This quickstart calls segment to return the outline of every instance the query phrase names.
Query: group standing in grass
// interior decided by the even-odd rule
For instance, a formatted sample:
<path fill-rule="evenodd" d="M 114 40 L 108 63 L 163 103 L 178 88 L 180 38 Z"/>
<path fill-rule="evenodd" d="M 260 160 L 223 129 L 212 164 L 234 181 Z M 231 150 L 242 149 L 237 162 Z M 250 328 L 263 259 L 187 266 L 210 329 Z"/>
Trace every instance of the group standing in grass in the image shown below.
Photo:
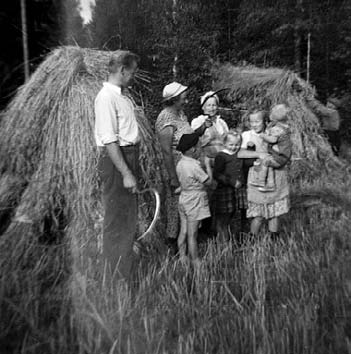
<path fill-rule="evenodd" d="M 272 107 L 268 115 L 264 110 L 249 112 L 249 124 L 250 130 L 241 132 L 229 129 L 227 124 L 218 114 L 219 99 L 215 92 L 211 91 L 202 96 L 200 102 L 204 114 L 196 118 L 189 124 L 183 112 L 186 101 L 187 87 L 175 82 L 166 86 L 163 92 L 166 107 L 159 116 L 156 123 L 156 131 L 160 140 L 172 195 L 166 199 L 168 216 L 178 214 L 177 217 L 172 216 L 167 228 L 173 230 L 167 237 L 176 238 L 180 259 L 186 259 L 188 255 L 195 266 L 199 265 L 197 242 L 198 229 L 201 223 L 211 215 L 217 239 L 222 242 L 229 241 L 233 234 L 231 227 L 235 213 L 241 210 L 241 220 L 251 218 L 250 232 L 245 234 L 243 229 L 234 232 L 241 237 L 235 240 L 242 243 L 244 236 L 254 237 L 258 235 L 264 220 L 268 220 L 268 229 L 271 237 L 275 239 L 279 234 L 279 217 L 289 211 L 289 186 L 286 166 L 290 159 L 292 153 L 288 120 L 289 108 L 284 104 L 277 104 Z"/>
<path fill-rule="evenodd" d="M 175 82 L 165 86 L 163 92 L 164 108 L 157 118 L 156 130 L 162 150 L 169 187 L 164 201 L 167 212 L 167 236 L 177 244 L 180 257 L 184 260 L 189 255 L 195 266 L 199 265 L 197 237 L 200 224 L 211 216 L 218 238 L 223 241 L 229 240 L 232 234 L 230 227 L 235 212 L 247 210 L 247 217 L 252 218 L 250 231 L 252 235 L 257 235 L 264 219 L 268 219 L 268 228 L 274 238 L 278 233 L 278 217 L 289 211 L 289 192 L 286 165 L 292 155 L 287 118 L 288 110 L 285 105 L 273 106 L 270 116 L 271 123 L 266 127 L 264 111 L 252 112 L 249 117 L 250 130 L 241 134 L 228 128 L 227 124 L 218 114 L 219 97 L 212 90 L 203 95 L 200 100 L 203 114 L 189 122 L 183 110 L 187 100 L 187 87 Z M 127 279 L 131 274 L 133 246 L 137 222 L 137 183 L 139 172 L 139 152 L 140 136 L 138 118 L 143 112 L 129 95 L 128 88 L 133 81 L 138 65 L 139 57 L 128 51 L 120 51 L 112 54 L 108 67 L 109 76 L 95 99 L 95 138 L 99 153 L 98 169 L 100 177 L 105 214 L 103 228 L 103 253 L 106 265 L 106 279 L 112 282 Z M 248 163 L 243 162 L 254 161 L 254 165 L 247 170 Z"/>

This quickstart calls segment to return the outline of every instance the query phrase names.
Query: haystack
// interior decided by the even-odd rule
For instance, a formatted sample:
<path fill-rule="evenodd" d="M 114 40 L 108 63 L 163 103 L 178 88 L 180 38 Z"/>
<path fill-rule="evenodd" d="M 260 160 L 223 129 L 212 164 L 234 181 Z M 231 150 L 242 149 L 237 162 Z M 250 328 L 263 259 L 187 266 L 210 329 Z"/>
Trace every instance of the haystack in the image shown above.
<path fill-rule="evenodd" d="M 62 47 L 52 52 L 33 74 L 28 82 L 21 88 L 4 113 L 0 125 L 1 138 L 0 143 L 0 219 L 4 224 L 0 238 L 0 257 L 2 276 L 11 277 L 15 270 L 22 269 L 23 280 L 17 278 L 18 288 L 9 290 L 16 296 L 21 293 L 25 275 L 36 269 L 51 269 L 60 264 L 58 271 L 36 280 L 40 283 L 54 287 L 62 274 L 76 273 L 80 273 L 80 281 L 86 272 L 96 270 L 99 265 L 101 223 L 103 212 L 100 200 L 100 190 L 96 167 L 98 152 L 95 146 L 93 130 L 94 122 L 94 99 L 107 77 L 107 64 L 111 53 L 74 47 Z M 140 117 L 141 143 L 140 161 L 142 172 L 141 188 L 161 186 L 160 152 L 148 120 Z M 153 201 L 151 196 L 140 195 L 139 228 L 140 233 L 147 227 L 152 217 Z M 54 258 L 47 259 L 48 245 L 52 246 L 49 251 L 65 249 L 60 254 L 63 258 L 54 264 Z M 137 76 L 136 93 L 143 90 L 147 80 L 146 74 L 142 72 Z M 9 278 L 7 284 L 14 284 L 14 280 Z"/>
<path fill-rule="evenodd" d="M 214 65 L 213 71 L 214 89 L 228 88 L 225 98 L 234 110 L 245 112 L 242 116 L 243 123 L 247 125 L 247 121 L 249 112 L 256 109 L 270 110 L 273 105 L 284 102 L 288 104 L 291 109 L 289 116 L 289 123 L 292 131 L 293 155 L 291 173 L 292 177 L 312 177 L 323 169 L 341 164 L 339 160 L 335 157 L 330 146 L 323 133 L 321 126 L 321 118 L 328 119 L 328 115 L 332 118 L 333 111 L 328 109 L 315 99 L 315 90 L 296 74 L 288 70 L 274 68 L 264 69 L 251 66 L 239 67 L 227 63 Z M 323 112 L 324 116 L 320 118 L 320 112 Z M 316 107 L 320 108 L 317 112 Z"/>

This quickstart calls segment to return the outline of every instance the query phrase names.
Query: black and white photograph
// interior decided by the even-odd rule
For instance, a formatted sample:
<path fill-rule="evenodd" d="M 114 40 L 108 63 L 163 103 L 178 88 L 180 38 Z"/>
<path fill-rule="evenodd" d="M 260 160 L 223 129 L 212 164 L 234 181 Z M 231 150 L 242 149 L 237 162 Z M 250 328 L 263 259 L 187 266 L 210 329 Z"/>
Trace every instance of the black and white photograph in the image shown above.
<path fill-rule="evenodd" d="M 0 354 L 351 354 L 351 0 L 0 0 L 1 49 L 0 54 Z"/>

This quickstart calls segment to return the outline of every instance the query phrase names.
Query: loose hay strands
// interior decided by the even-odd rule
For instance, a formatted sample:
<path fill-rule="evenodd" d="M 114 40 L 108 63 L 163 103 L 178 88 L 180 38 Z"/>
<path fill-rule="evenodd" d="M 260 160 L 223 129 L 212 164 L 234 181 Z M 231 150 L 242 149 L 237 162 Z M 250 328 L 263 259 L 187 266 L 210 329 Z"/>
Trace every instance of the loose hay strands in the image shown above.
<path fill-rule="evenodd" d="M 272 68 L 268 69 L 262 69 L 250 66 L 246 67 L 236 67 L 228 63 L 222 65 L 218 64 L 213 68 L 214 86 L 215 89 L 226 87 L 230 89 L 226 97 L 227 100 L 237 107 L 243 107 L 249 112 L 255 109 L 260 109 L 268 111 L 273 105 L 284 102 L 288 104 L 291 110 L 288 117 L 291 130 L 291 138 L 293 145 L 293 160 L 292 164 L 293 178 L 297 178 L 300 176 L 306 176 L 306 168 L 312 173 L 316 172 L 321 168 L 327 165 L 333 168 L 342 166 L 340 161 L 335 157 L 329 144 L 323 135 L 319 120 L 309 104 L 310 101 L 315 100 L 314 95 L 314 90 L 307 83 L 294 73 L 286 70 Z M 247 127 L 248 113 L 243 118 Z M 306 162 L 301 163 L 302 160 Z"/>
<path fill-rule="evenodd" d="M 98 197 L 98 179 L 96 173 L 97 152 L 93 134 L 94 116 L 93 101 L 107 75 L 107 65 L 110 54 L 106 52 L 70 47 L 63 47 L 56 50 L 41 64 L 28 83 L 23 86 L 9 106 L 1 123 L 1 130 L 4 134 L 1 145 L 1 169 L 9 171 L 26 179 L 33 190 L 33 199 L 38 201 L 45 198 L 48 210 L 63 209 L 67 217 L 72 213 L 84 218 L 88 224 L 95 211 Z M 153 144 L 153 133 L 148 120 L 145 118 L 139 122 L 142 135 L 141 156 L 143 183 L 157 185 L 160 180 L 158 147 Z M 149 78 L 146 72 L 137 77 L 138 82 L 147 83 Z M 62 203 L 55 196 L 59 193 L 62 197 Z M 37 209 L 34 204 L 33 212 Z"/>
<path fill-rule="evenodd" d="M 60 244 L 67 254 L 71 254 L 72 262 L 70 266 L 74 273 L 73 279 L 99 263 L 102 210 L 97 170 L 98 151 L 94 139 L 94 100 L 108 74 L 106 67 L 111 53 L 75 47 L 62 47 L 54 51 L 38 68 L 26 85 L 21 88 L 4 113 L 0 125 L 1 134 L 0 151 L 1 190 L 19 190 L 15 197 L 9 194 L 0 196 L 1 206 L 17 207 L 15 214 L 1 238 L 1 257 L 4 261 L 16 254 L 4 269 L 8 272 L 25 267 L 31 270 L 42 255 L 41 249 L 50 249 L 55 244 Z M 142 176 L 141 184 L 156 187 L 161 184 L 160 159 L 159 145 L 155 144 L 155 137 L 147 118 L 141 115 L 138 119 L 141 135 L 140 161 Z M 152 207 L 148 196 L 142 198 L 139 214 L 141 229 L 145 228 L 151 219 L 149 212 Z M 136 89 L 138 93 L 151 80 L 145 71 L 137 76 Z M 30 266 L 28 257 L 22 255 L 32 255 Z M 28 290 L 23 288 L 23 295 Z M 12 291 L 9 283 L 9 293 Z"/>

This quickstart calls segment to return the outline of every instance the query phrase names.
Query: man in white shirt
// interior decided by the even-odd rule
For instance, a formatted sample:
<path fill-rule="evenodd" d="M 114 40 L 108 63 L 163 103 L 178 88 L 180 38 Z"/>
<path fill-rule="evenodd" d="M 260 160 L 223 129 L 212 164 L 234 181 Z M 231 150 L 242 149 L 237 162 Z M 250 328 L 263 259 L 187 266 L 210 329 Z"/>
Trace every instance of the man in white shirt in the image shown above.
<path fill-rule="evenodd" d="M 99 166 L 98 167 L 103 189 L 103 201 L 105 212 L 103 230 L 103 253 L 107 266 L 108 275 L 114 279 L 128 278 L 131 270 L 132 260 L 132 250 L 137 224 L 137 198 L 135 193 L 137 188 L 139 131 L 136 116 L 135 104 L 126 94 L 126 89 L 132 84 L 138 65 L 139 57 L 128 51 L 118 51 L 112 54 L 108 67 L 109 73 L 108 81 L 104 83 L 95 100 L 95 140 L 100 152 Z"/>

